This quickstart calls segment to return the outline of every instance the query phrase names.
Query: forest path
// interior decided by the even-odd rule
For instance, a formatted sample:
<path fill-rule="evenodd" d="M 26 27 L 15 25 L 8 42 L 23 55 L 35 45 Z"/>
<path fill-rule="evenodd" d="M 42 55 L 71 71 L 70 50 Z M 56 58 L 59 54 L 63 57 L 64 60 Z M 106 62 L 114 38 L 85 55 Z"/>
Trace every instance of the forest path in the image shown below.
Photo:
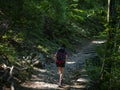
<path fill-rule="evenodd" d="M 55 63 L 52 63 L 46 66 L 45 69 L 41 69 L 35 68 L 35 72 L 34 72 L 31 80 L 24 83 L 21 85 L 25 88 L 22 88 L 22 90 L 84 90 L 82 89 L 86 88 L 87 83 L 89 82 L 89 78 L 86 72 L 85 67 L 85 60 L 89 58 L 94 57 L 97 55 L 95 51 L 95 46 L 100 45 L 98 44 L 103 43 L 103 41 L 98 40 L 94 41 L 89 41 L 85 42 L 83 46 L 79 49 L 79 47 L 76 52 L 77 53 L 75 53 L 71 55 L 69 55 L 69 57 L 66 63 L 66 64 L 63 81 L 63 86 L 62 88 L 58 88 L 57 82 L 58 84 L 58 78 L 57 69 Z"/>

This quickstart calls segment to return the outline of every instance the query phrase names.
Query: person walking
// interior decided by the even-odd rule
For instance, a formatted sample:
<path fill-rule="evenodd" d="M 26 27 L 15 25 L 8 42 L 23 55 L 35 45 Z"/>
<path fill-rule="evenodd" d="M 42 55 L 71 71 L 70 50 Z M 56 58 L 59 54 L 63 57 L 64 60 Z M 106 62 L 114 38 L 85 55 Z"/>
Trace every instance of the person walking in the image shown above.
<path fill-rule="evenodd" d="M 61 87 L 62 85 L 63 78 L 63 74 L 65 66 L 66 61 L 67 59 L 67 55 L 66 46 L 63 44 L 58 50 L 55 55 L 55 60 L 58 71 L 59 77 L 59 81 L 58 86 Z"/>

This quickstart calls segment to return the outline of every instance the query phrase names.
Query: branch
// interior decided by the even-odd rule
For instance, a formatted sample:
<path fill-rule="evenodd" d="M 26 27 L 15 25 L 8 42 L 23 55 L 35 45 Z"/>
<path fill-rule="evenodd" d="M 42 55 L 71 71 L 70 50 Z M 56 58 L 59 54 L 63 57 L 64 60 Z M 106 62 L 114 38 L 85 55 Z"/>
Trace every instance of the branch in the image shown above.
<path fill-rule="evenodd" d="M 10 74 L 7 80 L 8 81 L 12 78 L 13 70 L 14 66 L 13 65 L 10 69 L 9 75 Z"/>

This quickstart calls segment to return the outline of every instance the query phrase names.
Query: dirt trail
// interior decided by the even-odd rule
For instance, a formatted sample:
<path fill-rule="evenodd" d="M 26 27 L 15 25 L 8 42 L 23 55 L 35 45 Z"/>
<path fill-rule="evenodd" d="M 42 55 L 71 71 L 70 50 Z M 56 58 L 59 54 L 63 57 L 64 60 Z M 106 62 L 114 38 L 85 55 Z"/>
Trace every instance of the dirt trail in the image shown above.
<path fill-rule="evenodd" d="M 58 88 L 57 82 L 58 84 L 58 78 L 57 69 L 55 63 L 51 63 L 51 64 L 46 66 L 45 69 L 39 69 L 35 68 L 35 71 L 31 80 L 21 85 L 24 87 L 22 90 L 84 90 L 82 89 L 86 88 L 87 83 L 89 82 L 89 78 L 86 72 L 85 67 L 85 60 L 88 58 L 96 56 L 95 47 L 97 45 L 103 42 L 101 41 L 90 41 L 92 42 L 87 42 L 82 48 L 77 50 L 77 53 L 75 53 L 69 56 L 69 58 L 66 64 L 63 82 L 63 86 L 62 88 Z"/>

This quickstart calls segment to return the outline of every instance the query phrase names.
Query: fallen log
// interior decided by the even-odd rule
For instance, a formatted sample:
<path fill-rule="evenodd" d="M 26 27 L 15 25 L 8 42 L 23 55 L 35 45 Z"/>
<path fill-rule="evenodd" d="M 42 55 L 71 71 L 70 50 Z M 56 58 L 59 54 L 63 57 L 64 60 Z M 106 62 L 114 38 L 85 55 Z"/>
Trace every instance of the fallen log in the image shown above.
<path fill-rule="evenodd" d="M 14 82 L 11 80 L 13 76 L 13 70 L 14 66 L 10 67 L 9 67 L 4 64 L 3 64 L 1 65 L 0 66 L 0 74 L 1 72 L 0 79 L 1 81 L 5 81 L 6 83 L 5 84 L 8 83 L 10 83 L 10 90 L 14 90 Z M 3 85 L 4 87 L 5 85 L 3 83 Z"/>

